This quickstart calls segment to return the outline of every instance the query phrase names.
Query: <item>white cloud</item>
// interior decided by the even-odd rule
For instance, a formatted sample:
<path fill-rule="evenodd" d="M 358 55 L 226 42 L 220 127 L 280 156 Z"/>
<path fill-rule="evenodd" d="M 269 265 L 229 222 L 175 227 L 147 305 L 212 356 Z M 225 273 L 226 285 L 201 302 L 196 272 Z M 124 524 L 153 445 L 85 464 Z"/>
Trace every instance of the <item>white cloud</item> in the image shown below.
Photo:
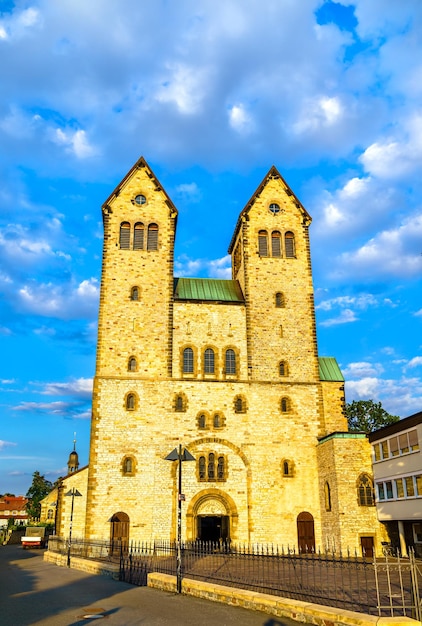
<path fill-rule="evenodd" d="M 329 311 L 337 307 L 350 307 L 352 306 L 361 310 L 365 310 L 371 307 L 375 307 L 380 304 L 373 294 L 368 293 L 364 293 L 357 296 L 341 296 L 325 300 L 318 304 L 315 308 L 325 311 Z"/>
<path fill-rule="evenodd" d="M 413 357 L 407 364 L 407 368 L 414 368 L 422 365 L 422 356 L 415 356 L 417 357 Z"/>
<path fill-rule="evenodd" d="M 202 197 L 202 193 L 197 184 L 195 182 L 191 183 L 187 183 L 181 184 L 176 187 L 175 194 L 176 198 L 189 202 L 196 203 L 200 201 Z"/>
<path fill-rule="evenodd" d="M 59 145 L 63 145 L 78 158 L 82 159 L 93 156 L 97 153 L 97 149 L 88 143 L 86 131 L 80 129 L 75 131 L 69 130 L 63 130 L 58 128 L 53 135 L 53 141 Z"/>
<path fill-rule="evenodd" d="M 162 82 L 161 86 L 157 91 L 154 98 L 160 103 L 168 103 L 176 105 L 179 112 L 185 115 L 191 115 L 200 111 L 202 103 L 207 91 L 206 87 L 209 83 L 209 77 L 210 71 L 205 67 L 198 68 L 190 67 L 186 64 L 182 63 L 169 63 L 166 72 L 167 76 Z"/>
<path fill-rule="evenodd" d="M 240 133 L 246 133 L 252 130 L 253 125 L 251 116 L 247 112 L 243 104 L 239 104 L 237 105 L 233 105 L 229 110 L 229 122 L 231 127 L 236 131 Z"/>
<path fill-rule="evenodd" d="M 22 10 L 16 9 L 12 14 L 5 17 L 0 21 L 0 39 L 6 40 L 21 39 L 28 34 L 28 33 L 32 28 L 42 23 L 41 17 L 37 8 L 31 7 Z"/>
<path fill-rule="evenodd" d="M 93 379 L 89 378 L 80 378 L 69 382 L 52 382 L 43 384 L 44 388 L 40 393 L 44 395 L 62 396 L 67 395 L 78 397 L 90 398 L 92 394 Z"/>
<path fill-rule="evenodd" d="M 408 278 L 420 275 L 422 271 L 422 256 L 420 252 L 420 242 L 422 238 L 422 212 L 421 214 L 407 217 L 400 226 L 387 230 L 381 231 L 354 252 L 347 252 L 339 256 L 337 265 L 332 275 L 339 276 L 353 275 L 355 279 L 359 277 L 366 279 L 375 280 L 382 276 L 391 278 L 392 276 L 397 277 Z"/>
<path fill-rule="evenodd" d="M 0 440 L 0 451 L 8 447 L 14 446 L 18 445 L 16 443 L 10 442 L 4 440 Z"/>
<path fill-rule="evenodd" d="M 331 126 L 339 122 L 343 114 L 343 108 L 339 98 L 335 96 L 334 97 L 322 96 L 309 101 L 305 101 L 302 106 L 302 110 L 300 115 L 300 119 L 293 124 L 293 128 L 295 132 L 300 134 L 309 131 L 313 131 L 325 127 Z"/>
<path fill-rule="evenodd" d="M 319 325 L 324 327 L 328 327 L 342 324 L 355 322 L 359 319 L 354 312 L 350 309 L 346 309 L 348 308 L 342 310 L 339 316 L 326 320 L 322 321 Z"/>
<path fill-rule="evenodd" d="M 51 283 L 37 284 L 33 282 L 22 287 L 19 291 L 20 304 L 24 307 L 26 311 L 34 314 L 61 319 L 77 319 L 94 316 L 97 312 L 99 293 L 99 284 L 97 278 L 92 278 L 84 281 L 77 285 L 69 284 L 65 283 L 60 285 Z"/>
<path fill-rule="evenodd" d="M 373 363 L 365 361 L 360 362 L 353 362 L 348 364 L 346 368 L 343 369 L 343 373 L 346 378 L 369 378 L 375 375 L 380 375 L 384 371 L 384 367 L 379 363 Z"/>
<path fill-rule="evenodd" d="M 210 260 L 206 259 L 191 259 L 185 255 L 180 255 L 175 262 L 175 275 L 185 277 L 189 277 L 204 276 L 212 278 L 229 279 L 231 278 L 231 257 L 227 255 L 219 259 Z"/>

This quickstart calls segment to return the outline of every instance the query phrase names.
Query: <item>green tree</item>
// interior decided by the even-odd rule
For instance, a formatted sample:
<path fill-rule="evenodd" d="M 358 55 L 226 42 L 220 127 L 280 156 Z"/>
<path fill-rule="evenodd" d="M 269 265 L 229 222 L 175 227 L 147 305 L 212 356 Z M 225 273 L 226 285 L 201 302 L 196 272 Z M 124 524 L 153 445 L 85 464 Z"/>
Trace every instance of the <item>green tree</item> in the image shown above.
<path fill-rule="evenodd" d="M 28 515 L 33 519 L 39 519 L 41 511 L 40 501 L 52 490 L 52 483 L 44 478 L 38 470 L 33 473 L 33 480 L 31 485 L 26 494 L 28 501 L 26 508 Z"/>
<path fill-rule="evenodd" d="M 357 431 L 372 432 L 389 424 L 397 422 L 400 418 L 397 416 L 389 414 L 382 406 L 381 402 L 376 403 L 371 400 L 361 400 L 346 404 L 346 416 L 348 421 L 349 431 Z"/>

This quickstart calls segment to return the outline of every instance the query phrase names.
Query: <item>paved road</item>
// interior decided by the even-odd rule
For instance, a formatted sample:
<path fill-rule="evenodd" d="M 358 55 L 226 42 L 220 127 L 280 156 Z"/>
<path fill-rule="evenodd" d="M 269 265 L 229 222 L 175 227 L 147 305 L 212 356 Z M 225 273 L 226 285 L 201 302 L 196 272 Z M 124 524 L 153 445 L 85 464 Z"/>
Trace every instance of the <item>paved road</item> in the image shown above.
<path fill-rule="evenodd" d="M 298 626 L 297 622 L 286 619 L 281 620 L 261 613 L 190 597 L 160 591 L 144 587 L 137 587 L 105 577 L 93 575 L 43 562 L 43 550 L 24 550 L 19 546 L 0 546 L 0 626 L 80 626 L 92 623 L 103 623 L 108 626 L 206 626 L 210 625 L 227 626 Z"/>

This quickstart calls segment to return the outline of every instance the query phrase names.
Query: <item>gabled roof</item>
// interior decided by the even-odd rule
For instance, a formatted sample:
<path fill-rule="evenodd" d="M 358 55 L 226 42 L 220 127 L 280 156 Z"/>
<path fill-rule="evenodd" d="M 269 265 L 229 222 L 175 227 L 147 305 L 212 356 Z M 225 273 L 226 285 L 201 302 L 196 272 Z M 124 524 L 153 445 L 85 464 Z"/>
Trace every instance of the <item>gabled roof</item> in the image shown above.
<path fill-rule="evenodd" d="M 318 357 L 320 381 L 344 382 L 344 378 L 339 367 L 335 358 L 331 357 Z"/>
<path fill-rule="evenodd" d="M 103 209 L 107 209 L 110 201 L 115 197 L 119 195 L 121 190 L 132 176 L 135 171 L 139 169 L 145 168 L 147 169 L 149 178 L 155 183 L 157 191 L 162 191 L 165 195 L 168 206 L 175 212 L 177 217 L 177 210 L 167 193 L 153 172 L 151 168 L 142 155 L 116 187 L 107 199 L 102 206 Z"/>
<path fill-rule="evenodd" d="M 209 301 L 220 302 L 243 303 L 244 298 L 238 281 L 234 280 L 206 279 L 204 278 L 174 278 L 174 296 L 175 300 L 190 301 Z"/>
<path fill-rule="evenodd" d="M 232 239 L 229 246 L 228 253 L 231 254 L 242 219 L 248 212 L 258 196 L 260 195 L 270 179 L 280 179 L 285 189 L 286 193 L 294 199 L 296 206 L 300 209 L 307 221 L 311 222 L 311 217 L 287 183 L 274 165 L 273 165 L 256 190 L 240 214 L 236 224 Z"/>

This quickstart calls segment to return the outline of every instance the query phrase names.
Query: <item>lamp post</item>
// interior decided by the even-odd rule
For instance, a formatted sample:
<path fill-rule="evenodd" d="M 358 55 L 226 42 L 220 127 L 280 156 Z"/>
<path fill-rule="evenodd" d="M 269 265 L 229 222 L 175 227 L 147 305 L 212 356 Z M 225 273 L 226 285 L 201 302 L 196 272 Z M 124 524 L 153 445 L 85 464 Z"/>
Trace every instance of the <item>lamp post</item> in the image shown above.
<path fill-rule="evenodd" d="M 177 522 L 176 563 L 177 592 L 181 594 L 182 588 L 182 558 L 181 549 L 182 527 L 181 528 L 182 520 L 182 502 L 185 498 L 182 492 L 182 461 L 195 461 L 195 457 L 192 456 L 186 448 L 183 451 L 180 443 L 177 449 L 176 447 L 170 454 L 165 457 L 165 460 L 172 461 L 178 460 L 178 495 L 177 502 L 178 500 Z"/>
<path fill-rule="evenodd" d="M 67 558 L 67 566 L 70 567 L 71 544 L 72 534 L 73 515 L 74 507 L 74 498 L 83 495 L 74 487 L 64 495 L 67 496 L 72 497 L 71 508 L 69 531 L 68 549 Z"/>

